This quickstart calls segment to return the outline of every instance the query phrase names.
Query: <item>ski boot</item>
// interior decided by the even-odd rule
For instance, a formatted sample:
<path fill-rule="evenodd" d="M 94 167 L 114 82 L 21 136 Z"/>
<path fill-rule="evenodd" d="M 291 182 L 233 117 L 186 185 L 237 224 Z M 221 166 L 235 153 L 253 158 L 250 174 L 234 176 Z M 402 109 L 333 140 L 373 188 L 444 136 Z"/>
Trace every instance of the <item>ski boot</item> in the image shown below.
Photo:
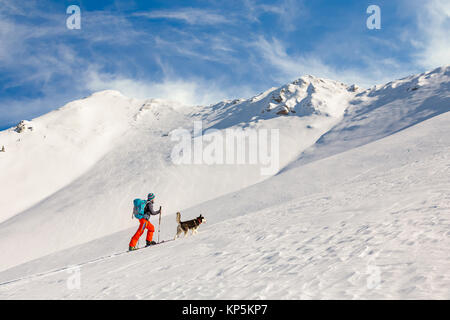
<path fill-rule="evenodd" d="M 153 245 L 157 244 L 156 243 L 155 241 L 146 241 L 146 247 Z"/>
<path fill-rule="evenodd" d="M 134 247 L 129 246 L 129 251 L 133 251 L 138 250 L 136 249 L 138 248 Z"/>

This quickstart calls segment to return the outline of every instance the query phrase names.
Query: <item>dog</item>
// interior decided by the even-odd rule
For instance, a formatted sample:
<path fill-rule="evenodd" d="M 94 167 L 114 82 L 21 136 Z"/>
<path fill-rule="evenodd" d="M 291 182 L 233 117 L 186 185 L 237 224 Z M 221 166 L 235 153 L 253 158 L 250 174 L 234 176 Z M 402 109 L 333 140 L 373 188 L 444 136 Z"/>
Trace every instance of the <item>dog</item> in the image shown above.
<path fill-rule="evenodd" d="M 178 224 L 177 228 L 177 232 L 174 238 L 174 240 L 182 233 L 184 232 L 184 235 L 187 236 L 189 230 L 191 230 L 192 234 L 193 235 L 199 232 L 196 230 L 199 228 L 200 224 L 205 223 L 206 219 L 201 215 L 194 219 L 186 221 L 181 221 L 181 213 L 177 211 L 176 216 L 176 220 Z"/>

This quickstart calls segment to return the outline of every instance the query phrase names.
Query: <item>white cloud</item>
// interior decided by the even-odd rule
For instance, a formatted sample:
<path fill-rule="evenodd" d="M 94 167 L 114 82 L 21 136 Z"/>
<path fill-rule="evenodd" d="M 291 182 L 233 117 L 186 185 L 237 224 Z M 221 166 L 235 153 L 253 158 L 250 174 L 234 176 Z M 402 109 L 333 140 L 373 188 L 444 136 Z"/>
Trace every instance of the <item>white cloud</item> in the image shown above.
<path fill-rule="evenodd" d="M 189 24 L 194 25 L 213 25 L 217 24 L 230 23 L 231 20 L 220 14 L 213 12 L 209 10 L 192 8 L 181 8 L 183 9 L 171 10 L 158 10 L 147 12 L 133 14 L 136 16 L 142 16 L 151 19 L 172 19 L 181 20 Z"/>
<path fill-rule="evenodd" d="M 282 25 L 284 30 L 289 31 L 295 30 L 298 26 L 301 19 L 307 15 L 307 10 L 303 0 L 280 0 L 269 3 L 271 4 L 260 3 L 255 0 L 244 0 L 242 2 L 245 9 L 244 14 L 245 18 L 251 21 L 256 21 L 260 22 L 260 16 L 267 13 L 275 15 L 278 23 Z"/>
<path fill-rule="evenodd" d="M 93 92 L 106 89 L 115 89 L 132 98 L 158 98 L 175 100 L 187 105 L 207 104 L 214 103 L 224 99 L 247 96 L 254 93 L 249 87 L 229 85 L 227 78 L 219 74 L 212 80 L 194 76 L 182 78 L 174 71 L 169 63 L 163 63 L 158 52 L 176 51 L 180 56 L 188 56 L 211 61 L 230 62 L 229 52 L 233 52 L 219 36 L 207 35 L 207 42 L 212 46 L 217 57 L 202 50 L 205 39 L 196 39 L 194 35 L 185 38 L 176 45 L 166 40 L 157 42 L 158 38 L 138 30 L 129 22 L 127 17 L 106 12 L 84 12 L 82 32 L 74 33 L 74 39 L 95 42 L 113 43 L 119 45 L 134 43 L 138 40 L 146 45 L 150 43 L 159 47 L 149 58 L 154 59 L 164 75 L 158 78 L 147 75 L 134 76 L 128 61 L 121 62 L 120 59 L 113 61 L 115 73 L 111 74 L 102 71 L 108 63 L 107 57 L 97 56 L 93 59 L 79 54 L 76 47 L 67 42 L 52 43 L 46 45 L 48 39 L 69 32 L 64 28 L 65 15 L 49 12 L 43 14 L 41 6 L 26 7 L 26 10 L 19 6 L 14 7 L 14 13 L 26 16 L 45 16 L 45 22 L 38 27 L 27 24 L 27 19 L 16 20 L 8 15 L 7 5 L 0 8 L 0 63 L 8 68 L 9 72 L 15 75 L 4 88 L 39 84 L 39 98 L 23 96 L 17 96 L 2 100 L 0 107 L 0 123 L 4 124 L 19 119 L 33 117 Z M 192 9 L 188 9 L 173 16 L 182 19 L 189 19 L 188 23 L 196 23 L 207 24 L 228 22 L 229 20 L 212 12 Z M 14 1 L 0 0 L 0 4 L 16 5 Z M 56 85 L 53 80 L 56 76 L 62 79 Z"/>
<path fill-rule="evenodd" d="M 274 77 L 281 83 L 285 83 L 307 74 L 339 81 L 349 84 L 355 83 L 363 87 L 369 87 L 375 84 L 383 83 L 392 80 L 393 72 L 387 74 L 384 70 L 383 66 L 388 66 L 392 67 L 393 61 L 388 59 L 384 60 L 368 59 L 365 62 L 369 65 L 365 68 L 353 69 L 348 68 L 340 70 L 333 66 L 328 65 L 319 58 L 319 54 L 312 53 L 301 55 L 288 54 L 286 46 L 280 41 L 274 38 L 268 40 L 261 36 L 252 44 L 258 51 L 265 61 L 264 69 L 269 70 L 270 68 L 275 69 L 277 73 Z"/>
<path fill-rule="evenodd" d="M 268 38 L 266 33 L 258 36 L 257 28 L 248 35 L 220 33 L 198 34 L 185 25 L 181 29 L 171 26 L 165 29 L 166 34 L 156 35 L 137 29 L 128 16 L 107 12 L 84 12 L 83 32 L 77 33 L 78 40 L 118 45 L 140 44 L 138 51 L 150 48 L 147 58 L 158 65 L 163 76 L 159 77 L 144 73 L 127 59 L 108 60 L 108 55 L 96 55 L 90 58 L 78 54 L 78 50 L 69 43 L 36 46 L 36 43 L 46 44 L 46 40 L 68 32 L 64 27 L 65 15 L 46 12 L 39 6 L 23 8 L 12 1 L 0 0 L 0 4 L 10 3 L 0 11 L 0 63 L 8 67 L 15 76 L 7 85 L 13 87 L 32 81 L 40 84 L 41 98 L 35 102 L 23 98 L 24 106 L 33 110 L 39 107 L 47 111 L 51 105 L 69 99 L 75 99 L 91 92 L 107 89 L 119 90 L 127 96 L 139 98 L 159 98 L 177 100 L 188 105 L 215 103 L 223 99 L 246 98 L 265 88 L 255 87 L 268 82 L 267 87 L 284 84 L 306 74 L 337 80 L 350 84 L 354 83 L 366 87 L 407 75 L 408 70 L 422 66 L 429 68 L 449 63 L 450 48 L 448 38 L 450 2 L 442 0 L 431 0 L 425 4 L 418 26 L 420 33 L 416 35 L 418 54 L 416 63 L 407 65 L 396 59 L 380 58 L 378 53 L 365 52 L 357 57 L 360 65 L 346 68 L 325 63 L 327 58 L 324 52 L 336 53 L 338 49 L 327 44 L 306 52 L 291 53 L 289 45 L 278 38 Z M 302 1 L 281 0 L 271 5 L 260 4 L 247 0 L 239 12 L 224 16 L 215 11 L 191 8 L 145 12 L 136 14 L 151 19 L 163 18 L 179 20 L 191 25 L 207 26 L 234 22 L 245 23 L 256 20 L 263 14 L 270 14 L 274 21 L 292 26 L 299 22 L 298 17 L 306 12 L 297 10 Z M 180 57 L 187 57 L 193 60 L 230 66 L 233 74 L 209 74 L 207 79 L 193 71 L 191 76 L 183 78 L 172 68 L 170 62 Z M 17 14 L 43 16 L 47 22 L 38 28 L 26 24 L 27 19 L 21 19 L 20 23 L 4 14 L 10 9 Z M 231 83 L 230 78 L 240 79 L 248 72 L 252 77 L 244 87 Z M 374 37 L 372 41 L 378 41 L 385 45 L 392 45 L 389 41 Z M 56 75 L 64 79 L 56 85 L 50 81 Z M 342 52 L 348 52 L 350 42 L 341 47 Z M 25 107 L 21 107 L 15 104 L 20 112 L 26 114 Z M 358 48 L 362 45 L 354 40 L 353 45 Z M 113 75 L 102 70 L 115 70 Z M 140 73 L 137 77 L 133 73 L 137 68 Z M 259 76 L 266 82 L 254 80 Z M 6 105 L 0 107 L 6 111 Z M 277 83 L 270 83 L 274 79 Z"/>
<path fill-rule="evenodd" d="M 417 55 L 417 62 L 419 65 L 429 69 L 445 65 L 450 64 L 450 36 L 449 32 L 450 28 L 450 2 L 447 0 L 430 0 L 425 2 L 424 3 L 424 10 L 419 10 L 418 14 L 419 40 L 414 42 L 419 51 Z"/>
<path fill-rule="evenodd" d="M 206 105 L 218 102 L 233 97 L 238 93 L 240 97 L 244 97 L 252 91 L 247 87 L 231 88 L 222 88 L 218 82 L 197 78 L 182 79 L 175 77 L 166 77 L 159 82 L 134 79 L 118 75 L 114 75 L 101 73 L 95 70 L 90 70 L 85 77 L 86 88 L 91 91 L 97 91 L 110 89 L 119 91 L 125 95 L 130 97 L 142 99 L 149 98 L 159 98 L 178 102 L 184 105 Z"/>
<path fill-rule="evenodd" d="M 270 5 L 264 4 L 260 5 L 262 12 L 269 12 L 278 15 L 278 18 L 285 31 L 292 31 L 297 29 L 301 23 L 300 24 L 300 19 L 305 18 L 307 11 L 302 1 L 298 0 L 284 0 Z"/>

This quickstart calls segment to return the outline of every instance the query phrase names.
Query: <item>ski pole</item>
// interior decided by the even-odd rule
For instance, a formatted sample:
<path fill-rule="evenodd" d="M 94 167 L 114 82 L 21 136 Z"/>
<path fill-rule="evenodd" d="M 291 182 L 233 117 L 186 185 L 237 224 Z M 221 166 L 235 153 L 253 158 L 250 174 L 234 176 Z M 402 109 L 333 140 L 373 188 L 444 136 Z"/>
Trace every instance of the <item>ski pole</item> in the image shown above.
<path fill-rule="evenodd" d="M 158 231 L 158 244 L 160 241 L 160 233 L 161 219 L 162 207 L 160 206 L 159 222 Z"/>

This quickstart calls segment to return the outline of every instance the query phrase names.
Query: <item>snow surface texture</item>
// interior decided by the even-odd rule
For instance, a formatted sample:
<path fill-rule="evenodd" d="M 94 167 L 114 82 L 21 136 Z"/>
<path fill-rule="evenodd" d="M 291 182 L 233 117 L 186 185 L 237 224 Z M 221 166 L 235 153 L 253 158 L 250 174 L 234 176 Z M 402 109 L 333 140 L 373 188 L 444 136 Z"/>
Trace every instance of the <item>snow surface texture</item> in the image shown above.
<path fill-rule="evenodd" d="M 173 214 L 177 211 L 246 187 L 268 178 L 260 174 L 260 165 L 175 165 L 170 158 L 175 142 L 167 135 L 173 130 L 181 127 L 192 131 L 195 121 L 202 121 L 204 130 L 212 128 L 224 131 L 228 128 L 242 128 L 244 124 L 256 129 L 280 128 L 280 165 L 284 166 L 296 159 L 302 151 L 310 146 L 342 118 L 347 101 L 351 96 L 344 86 L 332 81 L 326 87 L 323 80 L 305 77 L 309 82 L 302 81 L 292 87 L 296 89 L 286 102 L 305 99 L 317 100 L 320 105 L 329 100 L 329 114 L 314 113 L 308 116 L 281 116 L 274 113 L 260 113 L 282 89 L 268 92 L 253 99 L 236 103 L 226 103 L 205 107 L 182 107 L 166 101 L 156 100 L 141 101 L 129 99 L 113 91 L 100 92 L 86 99 L 74 102 L 58 110 L 30 122 L 36 124 L 34 130 L 18 133 L 13 129 L 0 133 L 0 141 L 5 140 L 7 152 L 1 154 L 7 161 L 1 161 L 2 183 L 1 191 L 6 191 L 0 207 L 4 222 L 0 226 L 0 251 L 5 253 L 9 258 L 0 260 L 0 270 L 122 230 L 136 225 L 136 220 L 132 220 L 130 206 L 135 197 L 146 197 L 148 192 L 156 193 L 158 203 L 164 206 L 165 214 Z M 333 98 L 333 92 L 341 103 L 337 104 Z M 317 84 L 316 92 L 307 89 L 312 87 Z M 114 132 L 106 137 L 101 132 Z M 308 130 L 307 125 L 313 125 L 314 129 Z"/>
<path fill-rule="evenodd" d="M 450 66 L 367 90 L 356 90 L 334 81 L 305 77 L 247 100 L 226 101 L 212 106 L 190 108 L 159 100 L 140 101 L 126 98 L 115 92 L 102 92 L 29 122 L 36 129 L 19 132 L 8 130 L 0 133 L 0 145 L 5 145 L 6 153 L 0 153 L 2 189 L 10 198 L 1 202 L 0 249 L 3 254 L 0 265 L 0 298 L 107 298 L 186 298 L 238 299 L 393 298 L 450 298 L 450 191 L 450 89 Z M 168 157 L 173 145 L 165 134 L 177 127 L 191 128 L 193 120 L 202 119 L 204 128 L 224 129 L 234 127 L 280 128 L 281 172 L 272 177 L 261 177 L 258 167 L 242 166 L 173 165 Z M 133 253 L 113 255 L 124 251 L 136 227 L 136 220 L 130 220 L 130 203 L 135 196 L 144 196 L 149 190 L 160 195 L 157 202 L 167 208 L 163 215 L 161 239 L 173 238 L 176 228 L 174 212 L 181 209 L 183 220 L 203 214 L 208 220 L 197 235 Z M 80 266 L 80 289 L 69 289 L 70 267 Z M 149 156 L 134 155 L 138 146 Z M 54 135 L 52 143 L 37 142 Z M 8 164 L 19 168 L 7 174 Z M 110 105 L 117 105 L 117 110 L 109 111 Z M 96 113 L 83 118 L 80 113 Z M 59 148 L 67 148 L 67 153 L 60 153 Z M 32 192 L 28 198 L 20 192 Z M 142 275 L 133 270 L 146 270 Z"/>

